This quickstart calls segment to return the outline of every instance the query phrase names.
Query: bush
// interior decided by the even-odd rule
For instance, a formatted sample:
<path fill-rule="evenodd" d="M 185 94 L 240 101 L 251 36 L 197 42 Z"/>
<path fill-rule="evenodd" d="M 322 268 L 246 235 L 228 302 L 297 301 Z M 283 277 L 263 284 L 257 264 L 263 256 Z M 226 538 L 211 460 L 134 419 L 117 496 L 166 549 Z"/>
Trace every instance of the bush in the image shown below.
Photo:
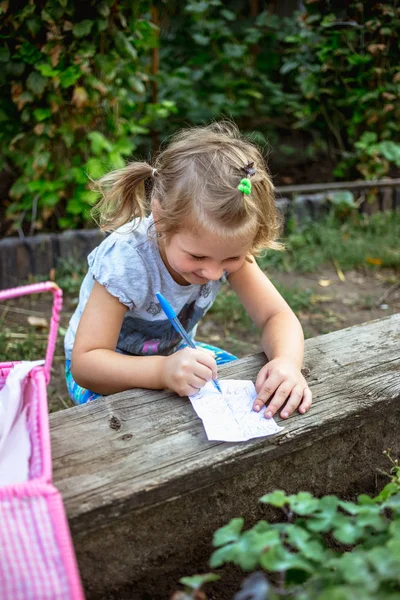
<path fill-rule="evenodd" d="M 150 2 L 137 2 L 106 0 L 78 3 L 72 0 L 23 0 L 7 11 L 8 2 L 1 3 L 0 48 L 0 141 L 2 149 L 2 166 L 7 163 L 18 176 L 10 192 L 13 203 L 8 205 L 7 215 L 16 230 L 26 221 L 32 221 L 31 231 L 48 225 L 62 229 L 85 223 L 88 209 L 97 196 L 87 190 L 88 177 L 98 178 L 107 170 L 123 166 L 126 158 L 136 149 L 139 136 L 148 134 L 150 125 L 158 120 L 167 118 L 173 108 L 171 103 L 150 103 L 151 50 L 158 45 L 158 30 L 149 19 Z"/>
<path fill-rule="evenodd" d="M 400 8 L 390 3 L 336 2 L 334 8 L 324 0 L 309 0 L 295 18 L 283 19 L 244 0 L 237 0 L 233 7 L 220 0 L 189 0 L 184 4 L 145 0 L 89 0 L 83 4 L 72 0 L 20 0 L 0 3 L 0 169 L 6 165 L 16 178 L 6 208 L 12 231 L 80 227 L 88 222 L 88 208 L 98 197 L 87 191 L 88 177 L 97 178 L 109 169 L 121 167 L 132 154 L 145 156 L 182 125 L 198 124 L 223 117 L 232 118 L 256 143 L 272 145 L 281 163 L 291 156 L 305 164 L 329 154 L 337 177 L 379 178 L 400 168 L 400 145 L 397 141 L 400 112 L 400 75 L 398 59 Z M 300 132 L 301 149 L 294 142 L 294 130 Z"/>
<path fill-rule="evenodd" d="M 319 145 L 324 139 L 328 149 L 337 163 L 335 174 L 339 177 L 352 177 L 358 173 L 367 179 L 378 178 L 388 174 L 391 167 L 400 167 L 400 145 L 398 141 L 398 125 L 400 117 L 400 71 L 398 59 L 400 8 L 390 2 L 372 3 L 356 1 L 334 3 L 334 9 L 328 10 L 329 3 L 322 0 L 306 1 L 307 9 L 298 16 L 298 29 L 294 34 L 285 37 L 285 56 L 281 69 L 281 74 L 291 78 L 291 84 L 298 94 L 298 103 L 295 113 L 295 127 L 310 131 Z"/>

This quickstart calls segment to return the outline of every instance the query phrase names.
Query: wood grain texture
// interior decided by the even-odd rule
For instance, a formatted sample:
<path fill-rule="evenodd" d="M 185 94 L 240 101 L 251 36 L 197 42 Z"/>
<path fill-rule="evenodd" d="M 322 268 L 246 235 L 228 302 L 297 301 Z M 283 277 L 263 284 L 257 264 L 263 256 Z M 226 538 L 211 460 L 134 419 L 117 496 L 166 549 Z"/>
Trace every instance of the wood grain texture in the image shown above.
<path fill-rule="evenodd" d="M 284 422 L 285 429 L 274 437 L 252 440 L 245 443 L 208 442 L 202 424 L 195 414 L 188 400 L 165 391 L 134 390 L 107 397 L 90 404 L 66 410 L 50 415 L 54 479 L 55 484 L 62 494 L 73 531 L 81 532 L 104 525 L 135 510 L 142 509 L 242 473 L 255 455 L 271 460 L 312 444 L 318 440 L 358 427 L 398 403 L 400 396 L 400 314 L 307 340 L 304 370 L 314 397 L 313 409 L 305 415 L 296 414 Z M 256 354 L 219 368 L 219 378 L 254 379 L 265 360 L 264 354 Z"/>

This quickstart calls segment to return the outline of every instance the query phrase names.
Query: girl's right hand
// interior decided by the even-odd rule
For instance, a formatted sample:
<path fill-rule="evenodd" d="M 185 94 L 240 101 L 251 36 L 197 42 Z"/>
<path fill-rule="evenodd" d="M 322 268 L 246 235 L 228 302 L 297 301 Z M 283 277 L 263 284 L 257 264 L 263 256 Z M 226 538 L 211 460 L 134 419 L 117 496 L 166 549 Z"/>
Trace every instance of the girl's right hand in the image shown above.
<path fill-rule="evenodd" d="M 188 396 L 197 393 L 208 381 L 217 378 L 217 366 L 211 352 L 201 349 L 196 349 L 185 347 L 166 358 L 162 375 L 165 387 L 173 390 L 180 396 Z"/>

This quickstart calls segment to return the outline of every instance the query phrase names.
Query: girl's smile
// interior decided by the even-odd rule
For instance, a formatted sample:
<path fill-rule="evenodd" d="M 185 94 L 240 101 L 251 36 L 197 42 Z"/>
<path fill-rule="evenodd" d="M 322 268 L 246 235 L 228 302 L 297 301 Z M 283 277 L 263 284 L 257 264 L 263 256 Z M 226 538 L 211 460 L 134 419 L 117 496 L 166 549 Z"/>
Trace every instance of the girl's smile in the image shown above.
<path fill-rule="evenodd" d="M 159 242 L 160 253 L 164 263 L 174 280 L 181 285 L 195 284 L 201 285 L 209 281 L 219 280 L 225 272 L 232 273 L 236 271 L 241 267 L 252 244 L 253 238 L 244 241 L 235 239 L 223 240 L 217 235 L 200 228 L 198 232 L 194 233 L 190 231 L 181 231 L 172 235 L 167 242 L 161 238 Z"/>

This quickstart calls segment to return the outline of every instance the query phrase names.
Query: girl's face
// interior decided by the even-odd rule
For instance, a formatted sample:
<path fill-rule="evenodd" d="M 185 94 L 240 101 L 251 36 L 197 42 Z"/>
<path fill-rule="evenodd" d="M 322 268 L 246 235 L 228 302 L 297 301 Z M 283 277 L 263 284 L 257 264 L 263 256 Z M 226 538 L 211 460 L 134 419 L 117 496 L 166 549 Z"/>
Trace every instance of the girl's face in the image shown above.
<path fill-rule="evenodd" d="M 175 281 L 182 285 L 194 284 L 201 285 L 214 280 L 219 280 L 224 272 L 233 273 L 241 267 L 248 253 L 252 246 L 253 238 L 243 241 L 238 241 L 233 238 L 229 240 L 224 240 L 212 233 L 200 228 L 197 233 L 181 231 L 172 235 L 166 242 L 161 237 L 159 241 L 160 252 L 166 267 Z"/>

